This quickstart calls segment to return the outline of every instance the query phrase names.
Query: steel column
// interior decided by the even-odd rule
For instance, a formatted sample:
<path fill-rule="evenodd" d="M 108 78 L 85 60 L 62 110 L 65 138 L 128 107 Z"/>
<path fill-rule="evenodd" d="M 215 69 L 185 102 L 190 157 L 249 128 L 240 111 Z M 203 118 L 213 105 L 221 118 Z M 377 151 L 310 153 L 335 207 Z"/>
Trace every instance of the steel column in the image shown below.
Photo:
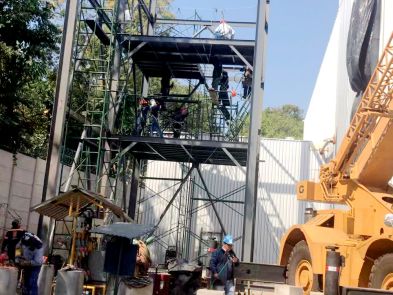
<path fill-rule="evenodd" d="M 139 167 L 139 163 L 134 157 L 133 161 L 133 165 L 131 181 L 130 196 L 129 194 L 128 211 L 127 209 L 128 216 L 134 220 L 136 220 L 135 216 L 136 210 L 137 199 L 139 180 L 139 173 L 140 175 Z"/>
<path fill-rule="evenodd" d="M 66 112 L 66 108 L 69 95 L 70 76 L 72 61 L 73 48 L 76 25 L 78 5 L 79 0 L 69 0 L 66 5 L 64 23 L 63 29 L 64 27 L 59 63 L 56 85 L 55 98 L 49 140 L 48 152 L 42 195 L 42 202 L 46 200 L 47 196 L 52 197 L 58 194 L 59 190 L 58 180 L 58 175 L 60 163 L 61 149 L 63 140 L 64 124 Z M 41 214 L 40 216 L 38 224 L 37 234 L 42 237 L 43 216 Z"/>
<path fill-rule="evenodd" d="M 112 35 L 114 45 L 113 47 L 114 53 L 111 70 L 110 88 L 108 110 L 108 115 L 106 119 L 106 125 L 111 135 L 113 132 L 118 110 L 119 90 L 119 83 L 121 67 L 122 47 L 118 38 L 118 32 L 122 30 L 121 24 L 125 21 L 126 0 L 118 0 L 116 4 L 117 6 L 115 12 L 116 12 L 113 36 Z M 109 178 L 110 162 L 112 154 L 111 147 L 107 139 L 104 139 L 103 145 L 104 149 L 104 155 L 102 164 L 102 175 L 100 175 L 101 179 L 99 181 L 99 187 L 98 191 L 101 195 L 106 196 L 108 182 L 110 187 L 109 192 L 114 199 L 117 198 L 115 194 L 117 183 L 117 176 L 114 181 L 114 185 L 111 184 L 111 180 Z M 102 134 L 100 135 L 103 137 L 106 135 Z"/>
<path fill-rule="evenodd" d="M 257 197 L 259 162 L 259 154 L 260 134 L 265 77 L 264 70 L 265 62 L 267 31 L 267 25 L 268 5 L 265 0 L 258 0 L 257 19 L 257 25 L 254 58 L 254 66 L 252 86 L 252 95 L 250 121 L 248 149 L 245 199 L 242 242 L 242 260 L 246 262 L 253 262 L 255 222 Z"/>

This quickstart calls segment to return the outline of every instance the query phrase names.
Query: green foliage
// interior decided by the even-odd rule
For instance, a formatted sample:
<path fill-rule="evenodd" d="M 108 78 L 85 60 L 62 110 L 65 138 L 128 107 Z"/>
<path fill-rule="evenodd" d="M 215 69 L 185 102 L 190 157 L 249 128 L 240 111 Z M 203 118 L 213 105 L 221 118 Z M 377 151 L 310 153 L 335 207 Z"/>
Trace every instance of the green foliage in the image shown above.
<path fill-rule="evenodd" d="M 290 137 L 296 139 L 302 139 L 303 133 L 303 112 L 298 106 L 294 105 L 287 104 L 280 107 L 274 108 L 268 108 L 263 111 L 262 116 L 262 122 L 261 126 L 262 132 L 262 136 L 268 138 L 285 138 Z M 248 119 L 243 129 L 242 135 L 247 137 L 249 128 L 249 119 Z"/>
<path fill-rule="evenodd" d="M 45 1 L 37 0 L 9 0 L 0 2 L 0 146 L 12 152 L 26 152 L 41 156 L 41 149 L 45 143 L 49 118 L 43 113 L 47 106 L 46 102 L 52 100 L 54 81 L 52 64 L 53 56 L 57 49 L 58 31 L 51 21 L 53 13 L 53 6 Z"/>

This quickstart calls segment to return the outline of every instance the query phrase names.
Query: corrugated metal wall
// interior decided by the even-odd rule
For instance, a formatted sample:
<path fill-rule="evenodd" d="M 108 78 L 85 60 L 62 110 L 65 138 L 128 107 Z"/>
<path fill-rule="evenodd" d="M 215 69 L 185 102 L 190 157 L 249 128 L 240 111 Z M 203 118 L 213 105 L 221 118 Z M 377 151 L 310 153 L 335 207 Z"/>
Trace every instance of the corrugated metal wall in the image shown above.
<path fill-rule="evenodd" d="M 337 75 L 337 68 L 338 64 L 337 60 L 338 56 L 338 44 L 340 28 L 339 22 L 337 16 L 323 59 L 309 104 L 304 122 L 304 127 L 303 140 L 312 140 L 315 145 L 322 146 L 326 140 L 332 138 L 335 134 L 335 120 L 336 100 L 331 98 L 336 97 L 337 89 L 337 82 L 335 78 Z M 318 125 L 314 124 L 318 120 Z M 329 80 L 329 84 L 325 82 Z"/>
<path fill-rule="evenodd" d="M 393 32 L 393 1 L 389 0 L 381 0 L 381 24 L 380 29 L 381 33 L 380 38 L 380 54 L 382 53 L 389 39 Z"/>
<path fill-rule="evenodd" d="M 336 77 L 331 77 L 331 79 L 337 79 L 337 91 L 336 96 L 330 99 L 336 99 L 335 119 L 337 144 L 336 145 L 336 151 L 339 146 L 343 137 L 344 136 L 349 125 L 352 107 L 356 94 L 350 87 L 346 63 L 347 53 L 347 42 L 353 4 L 354 0 L 343 0 L 340 4 L 337 20 L 340 28 L 339 30 L 338 47 L 338 69 Z M 330 79 L 328 79 L 324 82 L 329 85 Z M 310 124 L 318 125 L 317 121 Z"/>
<path fill-rule="evenodd" d="M 291 225 L 303 222 L 303 211 L 310 205 L 296 201 L 296 183 L 302 179 L 317 180 L 321 158 L 310 142 L 287 140 L 265 139 L 261 143 L 261 157 L 258 194 L 258 201 L 256 227 L 256 249 L 254 255 L 256 262 L 276 263 L 278 255 L 280 238 Z M 159 234 L 172 230 L 175 231 L 159 239 L 159 243 L 154 243 L 151 249 L 154 263 L 164 263 L 164 255 L 166 247 L 176 245 L 176 228 L 179 218 L 179 206 L 184 206 L 191 197 L 198 199 L 208 199 L 197 173 L 193 173 L 191 182 L 182 191 L 182 196 L 174 201 L 173 206 L 160 224 Z M 202 165 L 201 170 L 209 191 L 216 198 L 225 198 L 232 201 L 242 201 L 244 197 L 245 174 L 238 167 L 226 166 Z M 139 220 L 145 223 L 156 223 L 161 213 L 175 192 L 178 185 L 174 185 L 175 181 L 164 181 L 145 179 L 144 188 L 141 192 L 140 198 L 145 201 L 140 203 Z M 220 226 L 211 206 L 207 206 L 208 201 L 194 200 L 192 207 L 191 231 L 198 237 L 202 231 L 220 231 Z M 221 203 L 216 203 L 217 210 L 227 231 L 233 235 L 235 239 L 241 237 L 243 224 L 243 205 L 236 203 Z M 179 163 L 151 162 L 147 166 L 145 175 L 149 177 L 166 177 L 181 178 L 181 171 Z M 198 255 L 200 246 L 197 237 L 190 237 L 190 258 L 195 259 Z M 235 252 L 241 253 L 241 238 L 234 243 Z M 189 241 L 186 234 L 186 240 L 181 241 L 182 246 Z M 319 208 L 326 207 L 320 204 Z M 180 215 L 180 220 L 185 219 Z"/>

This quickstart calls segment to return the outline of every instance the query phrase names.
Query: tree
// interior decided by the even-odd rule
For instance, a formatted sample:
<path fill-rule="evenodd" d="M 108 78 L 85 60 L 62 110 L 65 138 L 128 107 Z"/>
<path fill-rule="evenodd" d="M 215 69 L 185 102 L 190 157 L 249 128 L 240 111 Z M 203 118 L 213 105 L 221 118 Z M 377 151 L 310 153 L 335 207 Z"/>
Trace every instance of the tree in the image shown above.
<path fill-rule="evenodd" d="M 302 110 L 298 106 L 294 105 L 287 104 L 277 108 L 268 108 L 263 112 L 262 117 L 262 136 L 270 138 L 284 138 L 291 137 L 297 139 L 301 139 L 303 135 L 303 121 Z"/>
<path fill-rule="evenodd" d="M 262 116 L 262 124 L 261 122 L 262 135 L 263 137 L 272 138 L 286 138 L 290 137 L 296 139 L 302 139 L 303 133 L 303 113 L 301 109 L 295 105 L 287 104 L 280 107 L 272 108 L 267 108 L 263 111 Z M 249 127 L 249 117 L 242 131 L 242 136 L 247 136 Z"/>
<path fill-rule="evenodd" d="M 51 21 L 54 7 L 48 2 L 39 0 L 9 0 L 0 2 L 0 146 L 12 152 L 30 150 L 38 141 L 40 146 L 46 140 L 47 126 L 49 119 L 45 116 L 46 102 L 53 100 L 53 80 L 50 76 L 54 73 L 53 64 L 54 60 L 53 56 L 57 49 L 58 37 L 58 31 L 56 27 Z M 45 132 L 34 139 L 34 133 L 44 128 Z"/>

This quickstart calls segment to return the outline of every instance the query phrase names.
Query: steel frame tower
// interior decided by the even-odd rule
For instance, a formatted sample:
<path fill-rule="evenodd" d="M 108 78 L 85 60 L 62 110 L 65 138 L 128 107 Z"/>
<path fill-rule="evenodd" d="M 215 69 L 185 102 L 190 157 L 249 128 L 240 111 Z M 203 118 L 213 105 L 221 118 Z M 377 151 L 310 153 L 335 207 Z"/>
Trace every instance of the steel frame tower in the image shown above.
<path fill-rule="evenodd" d="M 63 191 L 68 191 L 72 182 L 85 189 L 99 193 L 120 205 L 134 219 L 138 201 L 138 188 L 143 178 L 144 166 L 151 160 L 182 162 L 184 172 L 177 189 L 156 224 L 156 229 L 192 174 L 197 173 L 209 199 L 205 200 L 215 213 L 222 232 L 226 231 L 215 206 L 218 201 L 209 191 L 200 169 L 201 164 L 233 165 L 241 168 L 247 166 L 243 252 L 244 260 L 252 261 L 252 257 L 256 194 L 255 188 L 258 176 L 260 117 L 264 83 L 264 64 L 267 30 L 268 0 L 258 0 L 258 22 L 229 22 L 233 27 L 256 27 L 256 40 L 232 40 L 201 37 L 204 31 L 212 31 L 220 23 L 197 19 L 165 19 L 156 14 L 156 0 L 151 0 L 148 4 L 143 0 L 68 0 L 66 7 L 65 22 L 50 139 L 50 143 L 42 201 Z M 165 103 L 189 105 L 190 113 L 181 138 L 167 138 L 168 132 L 164 138 L 154 137 L 153 133 L 142 136 L 135 134 L 139 109 L 138 102 L 141 97 L 159 99 Z M 239 68 L 246 66 L 252 68 L 254 75 L 251 95 L 239 104 L 233 105 L 228 94 L 224 98 L 219 95 L 216 102 L 212 96 L 194 97 L 198 89 L 204 86 L 206 95 L 209 88 L 207 66 L 218 63 L 225 68 Z M 167 95 L 149 93 L 149 80 L 168 78 L 173 79 L 186 79 L 191 82 L 188 93 Z M 192 26 L 194 30 L 191 37 L 170 36 L 171 29 L 180 26 Z M 247 117 L 251 112 L 251 121 L 248 143 L 240 142 L 239 134 Z M 72 160 L 67 163 L 71 167 L 69 174 L 62 177 L 61 161 L 65 162 L 65 155 L 71 150 Z M 171 119 L 162 116 L 161 125 L 164 129 Z M 127 181 L 132 185 L 127 195 Z M 193 214 L 186 210 L 184 214 Z M 190 229 L 185 228 L 190 236 Z"/>

